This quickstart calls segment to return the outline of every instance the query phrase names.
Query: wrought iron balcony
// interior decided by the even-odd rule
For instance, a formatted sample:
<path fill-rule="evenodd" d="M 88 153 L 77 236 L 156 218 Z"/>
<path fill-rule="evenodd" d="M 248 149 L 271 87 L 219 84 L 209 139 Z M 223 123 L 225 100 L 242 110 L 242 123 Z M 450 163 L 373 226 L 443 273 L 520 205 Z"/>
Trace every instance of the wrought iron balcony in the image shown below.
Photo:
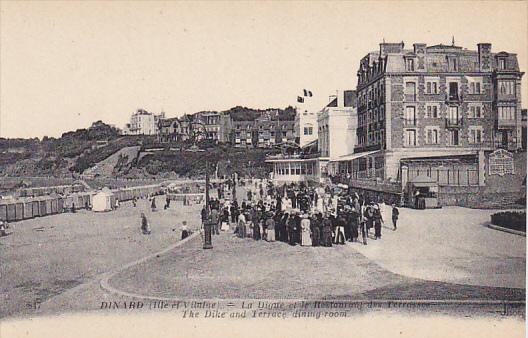
<path fill-rule="evenodd" d="M 463 97 L 461 94 L 455 93 L 447 93 L 445 97 L 446 97 L 446 103 L 459 103 L 463 102 Z"/>
<path fill-rule="evenodd" d="M 499 118 L 497 121 L 497 128 L 500 129 L 513 129 L 515 128 L 517 124 L 515 119 L 503 119 Z"/>
<path fill-rule="evenodd" d="M 417 123 L 416 119 L 411 119 L 405 118 L 403 121 L 404 126 L 409 127 L 415 127 Z"/>
<path fill-rule="evenodd" d="M 462 118 L 446 118 L 446 128 L 456 129 L 462 127 Z"/>

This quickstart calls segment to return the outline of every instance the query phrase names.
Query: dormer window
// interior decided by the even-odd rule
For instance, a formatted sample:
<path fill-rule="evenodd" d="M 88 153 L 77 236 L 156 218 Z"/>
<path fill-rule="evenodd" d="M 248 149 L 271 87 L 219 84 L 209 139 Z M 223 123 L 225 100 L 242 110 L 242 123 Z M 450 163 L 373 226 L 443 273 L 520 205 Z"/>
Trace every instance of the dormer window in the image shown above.
<path fill-rule="evenodd" d="M 406 70 L 409 71 L 414 71 L 414 59 L 410 59 L 412 58 L 406 60 Z"/>
<path fill-rule="evenodd" d="M 450 58 L 449 61 L 449 70 L 452 71 L 458 71 L 458 63 L 456 58 Z"/>
<path fill-rule="evenodd" d="M 506 69 L 506 60 L 504 58 L 500 58 L 499 61 L 499 69 L 502 70 Z"/>

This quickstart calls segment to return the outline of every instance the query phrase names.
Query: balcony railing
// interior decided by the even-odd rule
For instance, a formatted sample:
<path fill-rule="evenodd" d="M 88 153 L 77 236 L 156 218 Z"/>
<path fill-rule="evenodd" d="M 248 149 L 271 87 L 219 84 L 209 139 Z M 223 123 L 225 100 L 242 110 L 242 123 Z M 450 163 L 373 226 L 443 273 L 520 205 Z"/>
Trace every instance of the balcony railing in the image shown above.
<path fill-rule="evenodd" d="M 463 102 L 463 97 L 461 94 L 455 93 L 447 93 L 445 97 L 446 97 L 446 102 L 451 103 L 459 103 Z"/>
<path fill-rule="evenodd" d="M 514 119 L 500 119 L 500 117 L 497 121 L 497 125 L 498 129 L 512 129 L 516 127 L 516 120 Z"/>
<path fill-rule="evenodd" d="M 446 128 L 461 128 L 462 126 L 462 118 L 446 118 Z"/>
<path fill-rule="evenodd" d="M 416 126 L 416 119 L 405 119 L 403 120 L 404 122 L 404 126 L 408 127 L 412 127 Z"/>

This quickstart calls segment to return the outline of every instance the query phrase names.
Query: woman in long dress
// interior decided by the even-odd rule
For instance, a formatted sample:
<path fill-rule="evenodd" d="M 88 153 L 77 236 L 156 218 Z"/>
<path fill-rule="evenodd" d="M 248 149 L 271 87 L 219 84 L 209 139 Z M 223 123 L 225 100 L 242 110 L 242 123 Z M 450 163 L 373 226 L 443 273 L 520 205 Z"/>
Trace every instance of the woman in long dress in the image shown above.
<path fill-rule="evenodd" d="M 276 235 L 275 232 L 275 222 L 271 214 L 268 214 L 268 217 L 266 221 L 266 240 L 269 242 L 274 242 L 275 240 Z"/>
<path fill-rule="evenodd" d="M 308 217 L 308 215 L 304 214 L 301 223 L 301 245 L 304 246 L 311 246 L 312 244 L 310 226 L 310 220 Z"/>

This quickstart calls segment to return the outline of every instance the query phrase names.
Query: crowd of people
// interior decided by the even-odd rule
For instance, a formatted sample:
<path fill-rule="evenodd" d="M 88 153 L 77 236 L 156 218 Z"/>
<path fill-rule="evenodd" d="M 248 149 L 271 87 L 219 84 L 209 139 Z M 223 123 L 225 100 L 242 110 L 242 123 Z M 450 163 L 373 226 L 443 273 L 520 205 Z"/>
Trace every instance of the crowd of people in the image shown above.
<path fill-rule="evenodd" d="M 247 187 L 247 197 L 240 204 L 235 200 L 222 202 L 218 199 L 210 199 L 210 213 L 204 205 L 202 212 L 202 222 L 210 222 L 213 226 L 212 234 L 218 234 L 221 229 L 229 229 L 234 228 L 234 232 L 238 238 L 251 238 L 255 240 L 280 241 L 295 245 L 299 244 L 303 246 L 324 246 L 341 245 L 347 242 L 360 242 L 367 246 L 367 240 L 372 231 L 374 240 L 381 239 L 383 219 L 379 201 L 369 200 L 368 196 L 343 190 L 335 192 L 332 188 L 311 187 L 301 184 L 293 184 L 276 187 L 269 182 L 261 181 Z M 392 229 L 396 231 L 399 215 L 399 209 L 392 204 Z"/>

